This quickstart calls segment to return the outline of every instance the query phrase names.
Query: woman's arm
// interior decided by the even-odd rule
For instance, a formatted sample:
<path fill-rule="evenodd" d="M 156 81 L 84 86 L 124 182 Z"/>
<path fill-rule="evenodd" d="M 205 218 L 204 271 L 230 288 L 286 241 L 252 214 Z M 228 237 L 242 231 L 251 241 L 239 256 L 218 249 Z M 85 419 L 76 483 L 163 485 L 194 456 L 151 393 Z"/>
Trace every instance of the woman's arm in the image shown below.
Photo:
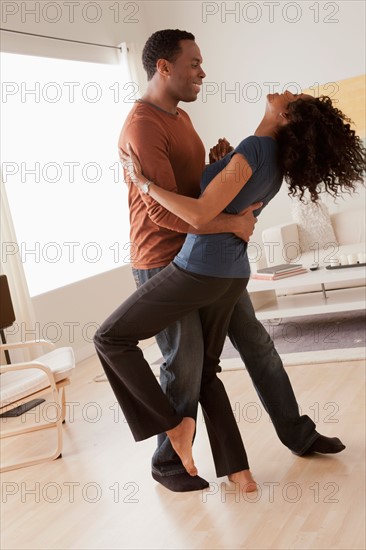
<path fill-rule="evenodd" d="M 170 192 L 147 180 L 142 174 L 139 162 L 131 147 L 129 147 L 128 155 L 121 150 L 120 157 L 128 171 L 132 181 L 140 190 L 147 182 L 149 186 L 148 192 L 150 196 L 165 208 L 197 229 L 210 221 L 223 211 L 226 207 L 240 191 L 252 175 L 252 169 L 244 157 L 240 154 L 234 154 L 229 163 L 209 184 L 201 196 L 197 199 L 192 198 Z"/>

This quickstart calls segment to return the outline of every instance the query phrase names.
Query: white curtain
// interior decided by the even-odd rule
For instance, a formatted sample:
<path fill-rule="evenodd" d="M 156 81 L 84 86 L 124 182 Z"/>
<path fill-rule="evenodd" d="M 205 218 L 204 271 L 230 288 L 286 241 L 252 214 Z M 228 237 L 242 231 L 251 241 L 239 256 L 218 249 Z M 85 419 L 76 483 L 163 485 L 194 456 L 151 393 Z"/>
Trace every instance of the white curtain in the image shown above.
<path fill-rule="evenodd" d="M 138 89 L 136 93 L 136 97 L 139 98 L 142 96 L 146 89 L 147 85 L 147 76 L 142 64 L 142 57 L 143 45 L 135 43 L 121 43 L 120 46 L 122 50 L 122 56 L 127 62 L 129 69 L 132 81 L 137 85 Z"/>
<path fill-rule="evenodd" d="M 27 283 L 14 227 L 11 212 L 7 198 L 6 187 L 2 179 L 0 170 L 0 192 L 1 214 L 0 224 L 1 252 L 0 273 L 7 276 L 16 318 L 14 326 L 5 332 L 9 342 L 23 340 L 38 339 L 40 330 L 36 331 L 37 327 L 35 314 Z M 113 57 L 107 62 L 121 62 L 129 66 L 131 82 L 136 83 L 135 98 L 139 98 L 143 94 L 147 81 L 142 65 L 141 57 L 143 46 L 134 43 L 128 44 L 121 44 L 122 56 L 117 50 L 113 50 Z M 32 359 L 44 351 L 40 346 L 35 346 L 29 354 L 24 350 L 11 352 L 12 362 Z M 97 47 L 98 51 L 103 49 Z"/>
<path fill-rule="evenodd" d="M 8 342 L 35 339 L 34 336 L 25 338 L 26 332 L 34 331 L 35 327 L 35 316 L 25 276 L 20 254 L 7 197 L 4 183 L 0 174 L 0 186 L 1 193 L 0 198 L 1 208 L 0 229 L 1 257 L 0 272 L 7 276 L 10 291 L 16 318 L 16 322 L 6 333 Z M 12 361 L 29 360 L 40 354 L 41 349 L 37 346 L 30 352 L 26 350 L 18 351 L 11 351 L 11 357 Z"/>

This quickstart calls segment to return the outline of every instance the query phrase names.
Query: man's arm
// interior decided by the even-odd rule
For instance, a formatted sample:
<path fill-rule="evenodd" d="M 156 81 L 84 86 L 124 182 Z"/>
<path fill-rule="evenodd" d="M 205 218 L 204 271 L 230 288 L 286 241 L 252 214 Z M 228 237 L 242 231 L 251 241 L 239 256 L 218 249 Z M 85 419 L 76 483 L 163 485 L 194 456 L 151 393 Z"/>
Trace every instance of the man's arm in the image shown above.
<path fill-rule="evenodd" d="M 254 230 L 257 219 L 252 212 L 262 207 L 262 203 L 255 203 L 241 212 L 241 213 L 237 215 L 221 214 L 209 222 L 205 225 L 200 226 L 197 228 L 190 226 L 189 233 L 198 234 L 227 233 L 234 233 L 237 237 L 246 242 L 248 242 Z M 230 228 L 228 230 L 228 224 Z"/>
<path fill-rule="evenodd" d="M 177 193 L 177 187 L 174 173 L 169 157 L 169 144 L 168 139 L 164 132 L 155 121 L 144 117 L 133 120 L 126 130 L 121 134 L 119 142 L 119 148 L 126 150 L 127 146 L 127 141 L 131 143 L 137 155 L 141 161 L 141 165 L 150 178 L 154 177 L 159 178 L 159 185 L 164 189 Z M 138 199 L 144 203 L 146 208 L 146 213 L 153 223 L 159 226 L 176 232 L 187 233 L 190 227 L 187 223 L 168 211 L 150 197 L 139 194 Z M 134 187 L 126 170 L 124 170 L 124 178 L 129 188 L 130 193 L 134 194 L 138 192 Z"/>
<path fill-rule="evenodd" d="M 198 227 L 194 227 L 168 211 L 153 199 L 151 199 L 151 204 L 148 210 L 149 216 L 157 225 L 182 233 L 204 234 L 227 233 L 233 233 L 243 240 L 248 242 L 253 232 L 257 218 L 253 216 L 253 211 L 261 207 L 262 203 L 257 203 L 249 207 L 238 215 L 224 214 L 220 214 L 212 220 Z M 155 209 L 154 203 L 160 208 Z M 143 201 L 146 196 L 142 194 Z"/>

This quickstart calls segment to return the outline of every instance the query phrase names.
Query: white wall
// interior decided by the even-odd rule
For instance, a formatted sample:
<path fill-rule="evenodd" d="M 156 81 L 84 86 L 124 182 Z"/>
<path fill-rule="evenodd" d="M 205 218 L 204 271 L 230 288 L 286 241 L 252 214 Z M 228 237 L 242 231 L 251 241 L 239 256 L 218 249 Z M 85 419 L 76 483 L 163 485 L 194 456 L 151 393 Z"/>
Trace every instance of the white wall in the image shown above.
<path fill-rule="evenodd" d="M 52 340 L 58 346 L 71 345 L 74 349 L 78 362 L 95 352 L 92 339 L 96 329 L 117 306 L 121 303 L 136 289 L 129 265 L 113 270 L 75 283 L 35 297 L 32 300 L 34 305 L 36 318 L 38 323 L 36 334 L 36 338 L 40 337 Z"/>
<path fill-rule="evenodd" d="M 277 92 L 292 81 L 305 89 L 315 83 L 331 82 L 364 73 L 365 59 L 363 48 L 365 11 L 364 3 L 359 1 L 315 2 L 302 1 L 294 2 L 226 2 L 172 1 L 120 2 L 119 20 L 114 23 L 116 1 L 97 2 L 102 14 L 99 21 L 92 23 L 88 20 L 96 16 L 91 7 L 83 15 L 82 10 L 89 2 L 79 0 L 80 6 L 75 12 L 74 22 L 70 22 L 69 11 L 60 0 L 61 19 L 53 24 L 46 20 L 56 16 L 51 11 L 36 22 L 33 15 L 17 13 L 8 16 L 7 22 L 2 21 L 2 27 L 78 40 L 117 45 L 122 41 L 143 43 L 152 32 L 165 28 L 180 28 L 194 32 L 204 58 L 204 68 L 207 74 L 205 87 L 197 103 L 183 106 L 190 114 L 207 148 L 213 145 L 219 137 L 225 136 L 234 144 L 255 130 L 263 111 L 265 94 L 269 91 L 269 82 Z M 33 300 L 38 321 L 44 327 L 51 321 L 58 324 L 62 331 L 60 345 L 68 343 L 70 323 L 76 323 L 73 345 L 80 359 L 93 350 L 90 340 L 91 323 L 100 323 L 133 288 L 133 281 L 128 267 L 123 267 L 37 297 Z M 259 240 L 262 228 L 290 219 L 290 200 L 284 188 L 262 215 L 257 225 L 254 240 Z M 2 48 L 8 52 L 31 47 L 31 40 L 4 34 Z M 37 53 L 30 49 L 27 53 L 62 56 L 60 49 L 64 43 L 53 43 L 45 39 L 44 46 L 37 45 Z M 364 202 L 366 194 L 362 191 L 357 200 L 340 201 L 340 206 L 330 204 L 331 210 L 358 206 Z M 83 57 L 87 56 L 88 46 L 66 46 Z M 32 7 L 36 2 L 7 2 L 14 6 L 26 5 Z M 236 90 L 240 97 L 227 93 L 228 90 Z M 108 53 L 108 62 L 113 62 L 113 53 Z M 255 99 L 254 91 L 260 96 Z M 319 14 L 313 10 L 318 7 Z"/>
<path fill-rule="evenodd" d="M 288 83 L 293 82 L 303 88 L 318 83 L 330 82 L 364 73 L 365 56 L 362 48 L 365 30 L 365 6 L 363 2 L 346 0 L 337 2 L 227 2 L 147 2 L 145 6 L 151 30 L 167 27 L 178 27 L 193 32 L 203 55 L 207 83 L 213 83 L 214 90 L 201 95 L 201 100 L 186 107 L 193 115 L 198 130 L 208 144 L 224 131 L 235 142 L 241 138 L 244 132 L 254 130 L 259 117 L 263 110 L 263 99 L 269 88 L 266 82 L 278 83 L 274 90 L 279 91 Z M 253 19 L 258 10 L 263 10 L 257 23 L 246 22 L 243 17 L 243 9 L 250 4 L 257 6 L 254 11 L 247 8 L 246 16 Z M 339 12 L 331 18 L 338 19 L 337 23 L 324 22 L 326 16 L 330 17 L 332 5 L 339 7 Z M 255 87 L 245 88 L 250 83 L 254 83 L 262 92 L 262 99 L 254 100 Z M 274 11 L 274 21 L 269 23 L 269 9 L 267 5 L 279 4 Z M 309 6 L 319 5 L 319 23 L 314 22 L 314 12 Z M 225 14 L 225 9 L 235 8 L 240 17 L 235 23 L 235 15 Z M 225 94 L 225 89 L 233 91 L 237 82 L 240 93 L 238 98 L 233 94 Z M 290 23 L 283 18 L 302 14 L 298 22 Z M 209 8 L 219 10 L 215 15 L 204 15 Z M 295 10 L 290 8 L 292 4 L 298 6 Z"/>

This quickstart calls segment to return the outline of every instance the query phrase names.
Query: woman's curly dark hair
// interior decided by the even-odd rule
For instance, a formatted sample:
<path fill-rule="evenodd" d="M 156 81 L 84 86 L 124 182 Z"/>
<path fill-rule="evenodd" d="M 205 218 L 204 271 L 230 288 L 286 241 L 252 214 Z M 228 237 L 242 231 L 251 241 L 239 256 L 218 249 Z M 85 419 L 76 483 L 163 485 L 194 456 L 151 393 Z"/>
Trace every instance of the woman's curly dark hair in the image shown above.
<path fill-rule="evenodd" d="M 322 96 L 318 98 L 298 99 L 288 105 L 288 124 L 280 129 L 276 136 L 279 146 L 280 163 L 285 179 L 289 186 L 289 196 L 299 196 L 301 201 L 307 189 L 310 194 L 311 202 L 317 202 L 320 192 L 324 190 L 336 198 L 340 191 L 355 191 L 356 182 L 362 182 L 365 169 L 365 149 L 360 139 L 350 125 L 353 122 L 338 109 L 333 106 L 331 99 L 327 96 Z"/>
<path fill-rule="evenodd" d="M 179 42 L 182 40 L 195 40 L 194 34 L 177 29 L 167 29 L 153 33 L 147 41 L 143 49 L 142 58 L 142 62 L 147 75 L 148 80 L 151 80 L 156 71 L 156 64 L 159 59 L 165 59 L 173 63 L 181 51 L 181 48 Z"/>

